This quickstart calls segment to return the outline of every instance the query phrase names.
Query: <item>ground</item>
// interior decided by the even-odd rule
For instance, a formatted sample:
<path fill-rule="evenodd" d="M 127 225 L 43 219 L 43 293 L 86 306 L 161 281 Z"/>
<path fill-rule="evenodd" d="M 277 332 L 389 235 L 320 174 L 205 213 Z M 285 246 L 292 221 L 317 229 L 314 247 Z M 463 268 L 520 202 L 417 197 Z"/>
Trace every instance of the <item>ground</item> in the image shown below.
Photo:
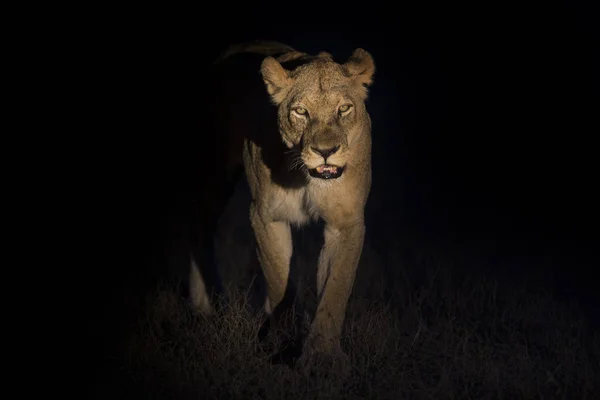
<path fill-rule="evenodd" d="M 217 254 L 227 286 L 227 300 L 216 316 L 208 319 L 190 312 L 172 280 L 159 281 L 146 295 L 145 307 L 125 340 L 126 354 L 118 359 L 111 379 L 97 381 L 97 398 L 257 399 L 470 398 L 590 398 L 600 391 L 600 339 L 576 304 L 560 300 L 553 293 L 550 275 L 535 267 L 520 275 L 498 275 L 486 259 L 468 251 L 447 252 L 440 247 L 427 247 L 417 240 L 395 236 L 393 242 L 367 240 L 353 294 L 349 303 L 343 343 L 352 365 L 347 375 L 333 369 L 325 373 L 313 373 L 270 362 L 280 336 L 259 344 L 257 336 L 262 321 L 251 299 L 260 278 L 247 268 L 253 255 L 251 233 L 243 206 L 248 196 L 241 185 L 222 219 L 216 242 Z M 297 231 L 294 262 L 301 299 L 308 304 L 307 312 L 314 310 L 314 270 L 321 238 L 317 227 Z"/>

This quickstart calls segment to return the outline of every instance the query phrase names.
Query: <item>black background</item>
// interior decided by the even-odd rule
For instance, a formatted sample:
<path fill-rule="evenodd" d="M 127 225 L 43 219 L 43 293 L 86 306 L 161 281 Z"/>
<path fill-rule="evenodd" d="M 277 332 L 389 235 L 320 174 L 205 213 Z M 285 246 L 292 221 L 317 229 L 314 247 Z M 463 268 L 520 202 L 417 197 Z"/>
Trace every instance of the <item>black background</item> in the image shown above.
<path fill-rule="evenodd" d="M 238 5 L 207 6 L 192 10 L 142 10 L 122 19 L 120 32 L 106 62 L 110 63 L 121 95 L 106 110 L 122 116 L 108 134 L 116 137 L 115 147 L 126 169 L 120 169 L 125 187 L 113 192 L 118 199 L 136 204 L 133 211 L 158 215 L 193 186 L 189 170 L 195 156 L 210 157 L 210 150 L 200 147 L 201 136 L 210 133 L 195 131 L 198 118 L 202 118 L 202 103 L 211 100 L 202 93 L 205 66 L 231 43 L 256 39 L 277 39 L 305 52 L 331 51 L 340 63 L 358 46 L 369 50 L 376 61 L 377 73 L 368 104 L 373 118 L 374 184 L 369 213 L 377 224 L 381 214 L 435 233 L 527 242 L 526 247 L 536 246 L 582 252 L 593 249 L 595 225 L 595 140 L 598 130 L 598 36 L 592 25 L 591 9 L 582 4 L 566 3 L 539 5 L 531 3 L 477 6 L 472 4 L 433 7 L 371 4 L 363 9 L 349 4 L 332 4 L 333 9 L 323 11 L 329 18 L 320 18 L 318 6 L 305 3 L 268 11 L 268 6 Z M 226 9 L 241 9 L 235 16 L 223 17 Z"/>

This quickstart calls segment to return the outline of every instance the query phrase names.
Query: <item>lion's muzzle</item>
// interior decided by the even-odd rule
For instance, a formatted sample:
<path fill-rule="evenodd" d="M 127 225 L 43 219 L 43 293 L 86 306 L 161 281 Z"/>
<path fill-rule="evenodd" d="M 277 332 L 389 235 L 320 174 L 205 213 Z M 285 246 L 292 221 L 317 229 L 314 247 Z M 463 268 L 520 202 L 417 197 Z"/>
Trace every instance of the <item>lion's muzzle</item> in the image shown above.
<path fill-rule="evenodd" d="M 341 147 L 340 144 L 335 146 L 322 146 L 321 148 L 313 146 L 310 146 L 311 153 L 320 156 L 323 160 L 324 163 L 319 165 L 314 168 L 309 168 L 309 173 L 311 177 L 322 179 L 335 179 L 340 177 L 344 170 L 344 166 L 334 165 L 335 161 L 332 163 L 328 163 L 328 159 L 340 157 L 335 157 Z"/>

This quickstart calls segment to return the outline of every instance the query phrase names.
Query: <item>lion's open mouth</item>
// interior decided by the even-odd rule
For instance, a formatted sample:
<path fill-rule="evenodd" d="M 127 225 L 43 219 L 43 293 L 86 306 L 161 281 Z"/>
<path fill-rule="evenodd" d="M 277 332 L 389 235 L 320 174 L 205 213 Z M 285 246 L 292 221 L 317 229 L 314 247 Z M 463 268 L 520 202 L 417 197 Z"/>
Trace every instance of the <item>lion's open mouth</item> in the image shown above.
<path fill-rule="evenodd" d="M 326 164 L 323 164 L 313 169 L 309 169 L 309 174 L 313 177 L 323 179 L 335 179 L 340 177 L 344 171 L 344 167 Z"/>

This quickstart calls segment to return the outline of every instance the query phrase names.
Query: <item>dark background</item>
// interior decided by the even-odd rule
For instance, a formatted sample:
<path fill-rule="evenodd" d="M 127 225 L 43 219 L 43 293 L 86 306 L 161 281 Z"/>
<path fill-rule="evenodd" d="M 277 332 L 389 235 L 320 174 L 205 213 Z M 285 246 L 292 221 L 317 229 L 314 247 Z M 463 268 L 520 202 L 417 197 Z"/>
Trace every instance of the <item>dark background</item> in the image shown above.
<path fill-rule="evenodd" d="M 204 4 L 191 10 L 160 9 L 116 10 L 98 34 L 105 57 L 98 57 L 98 91 L 107 97 L 100 107 L 109 125 L 100 136 L 110 151 L 98 169 L 102 178 L 98 196 L 107 200 L 99 213 L 111 227 L 110 241 L 116 249 L 95 279 L 101 292 L 108 288 L 112 302 L 98 301 L 99 317 L 127 319 L 122 295 L 160 275 L 161 249 L 167 218 L 185 204 L 194 189 L 194 157 L 210 157 L 210 149 L 201 147 L 201 137 L 212 133 L 196 130 L 203 103 L 211 101 L 201 89 L 209 79 L 205 68 L 228 44 L 255 39 L 277 40 L 309 53 L 329 51 L 341 63 L 359 46 L 372 53 L 377 67 L 368 105 L 373 121 L 373 186 L 367 209 L 367 240 L 383 242 L 393 236 L 409 235 L 461 251 L 486 254 L 491 264 L 505 260 L 517 269 L 548 269 L 558 283 L 553 289 L 567 300 L 579 300 L 593 318 L 598 304 L 594 279 L 597 266 L 597 146 L 599 128 L 599 42 L 590 5 L 577 2 L 547 3 L 449 4 L 442 6 L 336 2 L 326 11 L 311 3 L 287 3 L 270 10 L 257 4 Z M 494 272 L 511 275 L 516 271 L 502 269 Z"/>

